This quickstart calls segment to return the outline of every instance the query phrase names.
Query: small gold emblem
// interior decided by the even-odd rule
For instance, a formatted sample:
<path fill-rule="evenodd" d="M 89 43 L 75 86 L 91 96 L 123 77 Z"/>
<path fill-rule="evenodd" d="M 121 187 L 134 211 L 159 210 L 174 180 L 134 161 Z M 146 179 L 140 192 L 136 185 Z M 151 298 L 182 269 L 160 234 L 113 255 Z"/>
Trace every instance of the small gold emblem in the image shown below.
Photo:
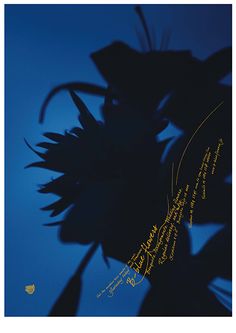
<path fill-rule="evenodd" d="M 25 288 L 25 292 L 30 295 L 32 295 L 34 293 L 36 288 L 35 289 L 35 284 L 31 284 L 33 285 L 26 285 Z"/>

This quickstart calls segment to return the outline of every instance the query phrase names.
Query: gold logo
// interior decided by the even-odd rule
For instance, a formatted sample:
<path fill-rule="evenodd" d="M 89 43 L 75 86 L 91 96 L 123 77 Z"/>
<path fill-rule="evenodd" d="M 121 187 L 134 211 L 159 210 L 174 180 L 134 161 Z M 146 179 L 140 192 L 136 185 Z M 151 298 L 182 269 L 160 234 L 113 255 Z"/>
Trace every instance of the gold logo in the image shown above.
<path fill-rule="evenodd" d="M 25 292 L 30 295 L 32 295 L 34 293 L 36 288 L 35 289 L 35 284 L 31 284 L 33 285 L 26 285 L 25 288 Z"/>

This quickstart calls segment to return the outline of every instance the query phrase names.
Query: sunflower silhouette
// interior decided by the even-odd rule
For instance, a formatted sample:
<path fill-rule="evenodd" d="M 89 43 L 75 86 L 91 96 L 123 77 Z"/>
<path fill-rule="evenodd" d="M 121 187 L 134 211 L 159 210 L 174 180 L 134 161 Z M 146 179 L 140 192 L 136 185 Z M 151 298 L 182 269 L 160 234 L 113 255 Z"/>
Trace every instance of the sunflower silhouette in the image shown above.
<path fill-rule="evenodd" d="M 206 142 L 212 145 L 219 136 L 223 136 L 226 148 L 224 152 L 225 165 L 220 166 L 217 176 L 209 186 L 210 201 L 199 209 L 196 217 L 197 223 L 202 224 L 210 220 L 224 225 L 223 230 L 213 237 L 197 255 L 191 255 L 189 234 L 184 225 L 180 226 L 180 235 L 177 246 L 175 261 L 154 269 L 150 277 L 151 288 L 140 309 L 140 316 L 211 315 L 229 316 L 231 312 L 217 300 L 216 295 L 209 290 L 208 285 L 217 276 L 231 279 L 231 186 L 225 183 L 225 178 L 231 171 L 231 88 L 220 83 L 220 79 L 231 71 L 231 48 L 223 49 L 204 61 L 194 58 L 190 51 L 170 51 L 163 47 L 155 51 L 141 7 L 136 8 L 145 32 L 149 49 L 145 52 L 138 52 L 122 42 L 115 42 L 91 55 L 93 61 L 107 83 L 107 88 L 80 82 L 74 82 L 56 87 L 48 94 L 40 114 L 40 122 L 44 120 L 47 106 L 52 97 L 63 89 L 68 91 L 79 112 L 79 124 L 63 134 L 57 133 L 45 133 L 44 137 L 50 140 L 36 144 L 44 151 L 36 150 L 25 142 L 42 160 L 27 167 L 39 167 L 59 172 L 63 174 L 39 188 L 39 193 L 53 193 L 61 198 L 42 209 L 51 211 L 51 216 L 59 215 L 68 209 L 62 219 L 46 226 L 59 226 L 59 236 L 61 241 L 83 244 L 92 244 L 90 249 L 54 305 L 49 315 L 54 316 L 71 316 L 76 314 L 79 303 L 82 273 L 98 245 L 102 246 L 105 262 L 109 256 L 126 263 L 153 224 L 161 225 L 166 213 L 166 195 L 170 190 L 169 171 L 173 162 L 178 159 L 189 139 L 190 134 L 206 116 L 210 108 L 223 100 L 224 104 L 223 108 L 202 132 L 197 142 L 192 142 L 192 149 L 184 161 L 179 182 L 183 184 L 196 173 L 195 162 L 197 157 L 205 148 Z M 102 107 L 103 122 L 97 121 L 76 92 L 84 92 L 102 96 L 104 100 Z M 170 122 L 182 129 L 182 136 L 172 144 L 166 159 L 162 162 L 163 154 L 171 140 L 159 141 L 156 136 L 167 127 Z M 220 211 L 214 208 L 217 202 L 221 207 Z M 168 45 L 167 36 L 161 44 Z"/>

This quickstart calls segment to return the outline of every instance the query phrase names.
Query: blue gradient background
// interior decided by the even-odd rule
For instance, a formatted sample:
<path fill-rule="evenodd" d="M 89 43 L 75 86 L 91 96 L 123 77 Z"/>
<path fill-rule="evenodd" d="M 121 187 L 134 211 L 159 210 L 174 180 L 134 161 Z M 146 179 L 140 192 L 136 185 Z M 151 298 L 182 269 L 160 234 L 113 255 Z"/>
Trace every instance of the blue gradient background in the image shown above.
<path fill-rule="evenodd" d="M 54 200 L 53 195 L 43 195 L 36 192 L 37 185 L 48 181 L 55 174 L 38 169 L 23 169 L 28 164 L 38 159 L 24 144 L 24 137 L 34 144 L 40 141 L 42 132 L 49 131 L 63 131 L 77 125 L 77 112 L 67 93 L 58 94 L 49 105 L 45 124 L 38 125 L 39 109 L 48 91 L 57 84 L 76 80 L 100 84 L 104 83 L 90 58 L 90 53 L 103 47 L 115 40 L 121 40 L 135 48 L 140 49 L 135 29 L 142 30 L 132 5 L 5 5 L 5 15 L 6 97 L 6 109 L 5 113 L 6 129 L 5 143 L 6 151 L 6 171 L 5 276 L 5 312 L 7 316 L 45 316 L 60 292 L 87 250 L 87 246 L 63 245 L 57 240 L 57 229 L 42 227 L 43 223 L 52 222 L 47 213 L 39 209 Z M 172 35 L 170 49 L 190 49 L 197 58 L 204 59 L 220 48 L 231 45 L 231 6 L 223 5 L 144 5 L 143 9 L 150 26 L 154 27 L 158 48 L 164 29 L 171 29 Z M 96 293 L 110 282 L 123 265 L 115 260 L 110 259 L 111 268 L 109 270 L 103 261 L 100 248 L 91 261 L 84 275 L 81 301 L 79 315 L 133 316 L 137 314 L 141 302 L 149 286 L 147 281 L 135 288 L 125 286 L 118 289 L 113 298 L 104 297 L 96 300 Z M 196 253 L 205 241 L 219 229 L 209 220 L 209 225 L 202 227 L 194 227 L 191 232 L 192 242 L 192 252 Z M 102 99 L 86 95 L 82 95 L 93 114 L 99 119 Z M 36 291 L 33 296 L 27 295 L 24 290 L 25 285 L 35 283 Z M 214 282 L 231 291 L 231 282 L 219 280 Z M 162 137 L 166 137 L 175 132 L 174 127 L 169 127 Z M 229 84 L 232 78 L 228 77 L 224 81 Z"/>

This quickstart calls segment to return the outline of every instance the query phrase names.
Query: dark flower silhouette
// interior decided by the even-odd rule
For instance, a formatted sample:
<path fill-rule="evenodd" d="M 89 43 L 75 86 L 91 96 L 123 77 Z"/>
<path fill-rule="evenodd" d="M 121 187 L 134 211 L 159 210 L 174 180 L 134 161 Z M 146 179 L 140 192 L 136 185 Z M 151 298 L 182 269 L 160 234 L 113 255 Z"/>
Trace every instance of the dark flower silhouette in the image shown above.
<path fill-rule="evenodd" d="M 182 168 L 180 184 L 184 184 L 195 175 L 196 169 L 193 165 L 204 150 L 207 144 L 213 144 L 220 135 L 225 141 L 224 165 L 219 167 L 219 171 L 213 182 L 209 182 L 209 201 L 199 209 L 196 217 L 197 223 L 205 223 L 211 221 L 224 224 L 225 228 L 209 241 L 198 255 L 191 255 L 189 235 L 184 225 L 180 226 L 180 235 L 177 246 L 175 261 L 154 269 L 150 277 L 152 287 L 145 299 L 140 311 L 140 316 L 213 315 L 230 315 L 229 311 L 220 303 L 208 288 L 209 281 L 218 276 L 231 279 L 231 186 L 223 181 L 231 171 L 231 89 L 218 81 L 231 71 L 231 48 L 223 49 L 204 61 L 194 58 L 190 51 L 180 51 L 154 50 L 146 22 L 140 7 L 136 8 L 147 36 L 149 51 L 142 53 L 132 49 L 122 42 L 116 42 L 92 54 L 92 59 L 107 83 L 107 88 L 79 82 L 58 86 L 47 96 L 40 115 L 40 122 L 44 120 L 46 107 L 52 97 L 62 89 L 69 90 L 72 99 L 78 109 L 80 124 L 63 134 L 46 132 L 43 136 L 50 140 L 36 144 L 45 151 L 40 153 L 26 143 L 42 160 L 31 164 L 28 167 L 39 167 L 60 172 L 61 176 L 42 186 L 38 192 L 55 194 L 61 198 L 43 209 L 51 211 L 51 216 L 59 215 L 69 208 L 62 220 L 46 225 L 51 226 L 60 225 L 60 241 L 84 244 L 92 243 L 91 249 L 55 304 L 50 315 L 69 316 L 76 314 L 80 294 L 81 276 L 86 265 L 99 244 L 103 247 L 105 261 L 108 256 L 126 262 L 155 222 L 160 226 L 166 213 L 166 198 L 164 194 L 169 192 L 171 163 L 177 160 L 189 140 L 189 136 L 214 106 L 224 101 L 223 110 L 216 115 L 206 128 L 202 130 L 198 140 L 192 142 L 192 149 L 186 156 Z M 105 97 L 102 109 L 103 122 L 97 121 L 75 91 L 86 92 Z M 183 135 L 173 144 L 164 164 L 160 162 L 164 151 L 171 139 L 160 143 L 156 136 L 165 129 L 170 121 L 183 130 Z M 161 103 L 166 96 L 170 96 L 163 107 Z M 221 209 L 215 209 L 216 205 L 220 205 Z M 118 245 L 122 242 L 122 248 Z"/>

